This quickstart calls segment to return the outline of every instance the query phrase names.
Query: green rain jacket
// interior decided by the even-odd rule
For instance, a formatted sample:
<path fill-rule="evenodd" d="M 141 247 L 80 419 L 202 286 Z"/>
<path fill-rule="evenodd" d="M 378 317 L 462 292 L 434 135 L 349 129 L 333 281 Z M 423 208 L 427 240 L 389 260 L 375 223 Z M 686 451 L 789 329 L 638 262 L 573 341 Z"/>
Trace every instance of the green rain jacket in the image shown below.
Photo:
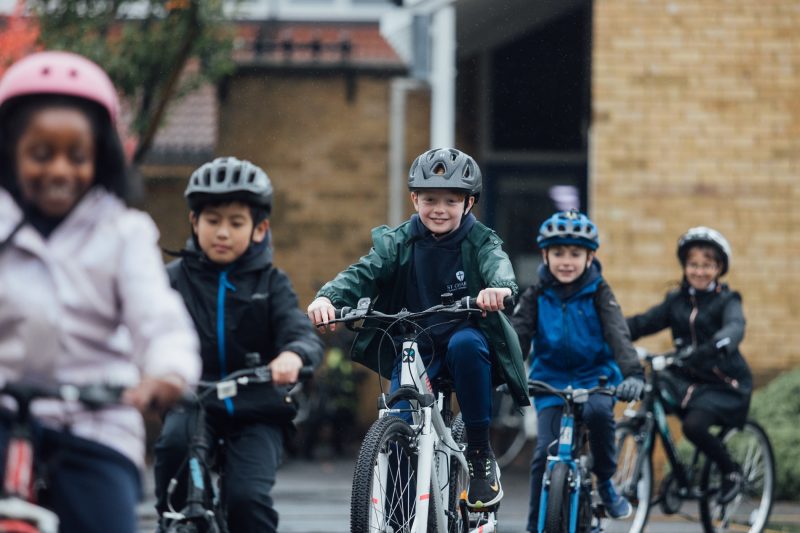
<path fill-rule="evenodd" d="M 327 297 L 335 307 L 355 307 L 360 298 L 367 297 L 371 299 L 376 310 L 386 313 L 397 313 L 404 306 L 406 285 L 412 254 L 411 222 L 407 221 L 395 228 L 382 226 L 372 230 L 373 247 L 366 255 L 343 271 L 319 290 L 316 297 Z M 515 296 L 519 291 L 508 255 L 501 249 L 502 241 L 494 231 L 477 221 L 461 244 L 463 266 L 471 296 L 475 297 L 481 289 L 489 287 L 510 289 Z M 501 312 L 494 312 L 476 321 L 489 342 L 493 357 L 493 382 L 497 384 L 505 382 L 518 405 L 530 405 L 522 353 L 517 336 L 507 316 Z M 367 330 L 360 332 L 353 345 L 351 358 L 390 379 L 396 355 L 392 342 L 382 342 L 378 331 Z"/>

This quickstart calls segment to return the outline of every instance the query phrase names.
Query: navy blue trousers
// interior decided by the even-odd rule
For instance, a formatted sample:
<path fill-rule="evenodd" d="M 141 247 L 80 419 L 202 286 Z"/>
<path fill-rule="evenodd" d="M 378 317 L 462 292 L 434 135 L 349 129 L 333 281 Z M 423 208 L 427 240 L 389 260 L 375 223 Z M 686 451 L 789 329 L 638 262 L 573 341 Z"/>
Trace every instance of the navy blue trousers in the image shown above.
<path fill-rule="evenodd" d="M 615 433 L 615 425 L 613 409 L 614 402 L 612 397 L 593 393 L 583 407 L 583 420 L 589 430 L 589 442 L 593 460 L 593 471 L 598 480 L 602 481 L 611 478 L 616 470 Z M 527 530 L 531 532 L 537 531 L 540 496 L 548 451 L 554 456 L 557 452 L 557 444 L 560 430 L 562 410 L 562 406 L 553 406 L 537 411 L 537 443 L 531 465 L 530 485 L 531 487 Z"/>
<path fill-rule="evenodd" d="M 466 327 L 456 331 L 450 338 L 443 357 L 434 357 L 430 354 L 423 354 L 423 360 L 427 366 L 429 378 L 433 381 L 437 376 L 444 375 L 452 378 L 455 391 L 469 439 L 471 427 L 474 433 L 487 430 L 491 419 L 492 401 L 492 363 L 487 339 L 477 328 Z M 391 392 L 399 388 L 401 364 L 399 360 L 392 372 Z"/>
<path fill-rule="evenodd" d="M 139 472 L 134 463 L 118 452 L 104 445 L 63 432 L 40 428 L 35 431 L 36 460 L 46 467 L 47 490 L 40 494 L 40 504 L 54 511 L 59 517 L 61 533 L 109 533 L 137 533 L 136 507 L 141 495 L 141 482 Z M 4 420 L 0 425 L 0 456 L 4 459 L 9 435 L 9 424 Z M 4 475 L 5 465 L 4 460 L 0 464 L 0 475 Z"/>
<path fill-rule="evenodd" d="M 227 509 L 227 523 L 231 533 L 263 532 L 270 533 L 277 531 L 278 515 L 273 506 L 271 491 L 275 483 L 277 469 L 282 457 L 283 433 L 281 426 L 259 422 L 238 423 L 227 419 L 219 420 L 209 415 L 207 419 L 207 435 L 210 443 L 217 443 L 222 437 L 225 443 L 224 474 L 222 493 Z M 187 455 L 195 420 L 195 412 L 178 409 L 168 413 L 160 436 L 155 446 L 155 478 L 156 508 L 159 513 L 167 509 L 166 492 L 170 480 L 177 472 Z M 178 512 L 186 502 L 186 469 L 183 470 L 170 502 Z"/>

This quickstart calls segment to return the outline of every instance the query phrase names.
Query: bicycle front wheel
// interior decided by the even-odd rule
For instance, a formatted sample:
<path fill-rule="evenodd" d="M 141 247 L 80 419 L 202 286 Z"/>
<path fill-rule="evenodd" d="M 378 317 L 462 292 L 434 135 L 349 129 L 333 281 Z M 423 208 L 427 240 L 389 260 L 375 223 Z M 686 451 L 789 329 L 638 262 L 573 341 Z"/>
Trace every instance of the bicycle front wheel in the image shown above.
<path fill-rule="evenodd" d="M 570 467 L 567 463 L 560 462 L 555 465 L 550 474 L 549 487 L 547 499 L 545 523 L 544 533 L 568 533 L 570 524 L 570 489 L 572 474 Z"/>
<path fill-rule="evenodd" d="M 631 533 L 640 533 L 645 530 L 651 506 L 653 485 L 653 469 L 651 455 L 642 450 L 644 435 L 640 424 L 627 421 L 619 423 L 616 430 L 617 468 L 613 481 L 634 508 L 634 512 L 629 531 Z M 638 481 L 634 484 L 635 476 L 638 469 Z"/>
<path fill-rule="evenodd" d="M 396 533 L 410 531 L 416 515 L 415 499 L 416 495 L 417 466 L 416 437 L 408 423 L 398 417 L 386 416 L 373 423 L 364 440 L 356 464 L 353 480 L 351 500 L 351 532 L 356 533 L 381 532 L 391 532 Z"/>
<path fill-rule="evenodd" d="M 460 505 L 462 500 L 466 502 L 469 479 L 468 473 L 463 470 L 459 461 L 455 456 L 450 459 L 449 472 L 449 508 L 448 533 L 466 533 L 469 529 L 469 515 L 465 506 Z M 452 436 L 454 441 L 458 444 L 462 444 L 466 442 L 465 426 L 460 412 L 453 421 L 452 428 Z"/>
<path fill-rule="evenodd" d="M 706 459 L 701 478 L 701 487 L 703 496 L 700 500 L 700 512 L 704 530 L 708 532 L 729 531 L 748 531 L 752 533 L 760 533 L 766 527 L 773 504 L 775 485 L 774 456 L 770 442 L 763 428 L 753 421 L 747 421 L 742 428 L 727 428 L 719 435 L 731 457 L 740 466 L 743 476 L 743 486 L 739 494 L 729 503 L 721 506 L 717 501 L 721 480 L 720 472 L 716 464 Z"/>

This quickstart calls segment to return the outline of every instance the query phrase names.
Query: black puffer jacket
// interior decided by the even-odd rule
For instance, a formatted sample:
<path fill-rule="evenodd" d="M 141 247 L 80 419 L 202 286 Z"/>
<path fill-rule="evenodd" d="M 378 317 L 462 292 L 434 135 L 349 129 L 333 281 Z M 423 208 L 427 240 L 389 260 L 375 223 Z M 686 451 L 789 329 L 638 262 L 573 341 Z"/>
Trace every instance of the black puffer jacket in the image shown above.
<path fill-rule="evenodd" d="M 680 288 L 667 294 L 664 301 L 645 312 L 627 319 L 632 340 L 670 328 L 675 346 L 692 346 L 711 349 L 706 350 L 713 355 L 689 369 L 698 380 L 710 383 L 724 383 L 748 397 L 752 389 L 752 378 L 750 370 L 738 348 L 744 336 L 745 322 L 739 292 L 731 291 L 726 284 L 717 285 L 716 289 L 708 292 L 695 292 L 684 282 Z"/>
<path fill-rule="evenodd" d="M 283 351 L 295 351 L 303 360 L 305 365 L 318 366 L 323 356 L 323 345 L 308 319 L 299 308 L 296 295 L 287 276 L 272 265 L 269 250 L 262 246 L 253 247 L 228 268 L 223 269 L 206 259 L 190 241 L 181 258 L 169 264 L 167 268 L 172 286 L 181 294 L 197 329 L 200 338 L 203 367 L 202 380 L 216 380 L 231 372 L 255 364 L 246 354 L 259 353 L 259 364 L 266 364 Z M 296 407 L 285 400 L 285 391 L 268 384 L 243 386 L 236 397 L 226 403 L 215 399 L 211 400 L 208 408 L 211 413 L 227 413 L 238 420 L 263 420 L 275 423 L 284 423 L 293 419 Z"/>

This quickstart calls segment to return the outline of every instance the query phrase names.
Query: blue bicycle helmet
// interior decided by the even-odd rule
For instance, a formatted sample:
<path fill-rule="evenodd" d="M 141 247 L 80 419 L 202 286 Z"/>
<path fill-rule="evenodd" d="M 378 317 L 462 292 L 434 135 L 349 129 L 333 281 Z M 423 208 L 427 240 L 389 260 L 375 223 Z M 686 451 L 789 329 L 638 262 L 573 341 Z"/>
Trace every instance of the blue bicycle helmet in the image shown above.
<path fill-rule="evenodd" d="M 574 209 L 568 211 L 557 212 L 542 223 L 537 240 L 538 246 L 543 249 L 556 245 L 574 245 L 596 250 L 599 246 L 599 238 L 597 228 L 593 222 L 584 214 Z"/>

